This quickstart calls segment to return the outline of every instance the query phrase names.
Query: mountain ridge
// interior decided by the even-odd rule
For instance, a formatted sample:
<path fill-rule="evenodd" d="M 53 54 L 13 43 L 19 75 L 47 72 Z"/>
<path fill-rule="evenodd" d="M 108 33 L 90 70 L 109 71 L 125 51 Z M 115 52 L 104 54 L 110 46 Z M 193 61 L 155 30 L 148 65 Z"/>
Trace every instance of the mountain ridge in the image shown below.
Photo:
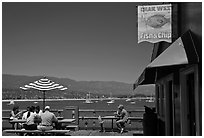
<path fill-rule="evenodd" d="M 152 86 L 145 87 L 141 87 L 141 86 L 133 92 L 132 88 L 132 84 L 124 83 L 125 82 L 109 81 L 78 81 L 71 79 L 67 78 L 47 77 L 49 79 L 66 87 L 68 87 L 68 92 L 72 91 L 73 93 L 74 91 L 87 93 L 89 92 L 95 94 L 106 95 L 110 95 L 110 93 L 113 95 L 130 95 L 138 93 L 141 94 L 150 95 L 154 90 Z M 41 78 L 45 77 L 43 76 L 34 76 L 18 75 L 6 74 L 2 74 L 2 89 L 4 90 L 2 91 L 10 89 L 17 90 L 21 89 L 18 87 L 20 87 L 40 79 Z"/>

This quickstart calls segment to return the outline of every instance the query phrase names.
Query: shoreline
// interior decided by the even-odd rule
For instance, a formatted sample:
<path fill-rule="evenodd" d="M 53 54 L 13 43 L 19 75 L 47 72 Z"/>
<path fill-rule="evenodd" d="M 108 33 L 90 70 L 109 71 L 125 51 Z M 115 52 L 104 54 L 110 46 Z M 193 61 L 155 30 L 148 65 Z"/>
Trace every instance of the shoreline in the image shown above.
<path fill-rule="evenodd" d="M 2 102 L 18 101 L 41 101 L 44 99 L 8 99 L 6 100 L 2 100 Z M 45 99 L 47 101 L 60 101 L 71 100 L 74 101 L 72 100 L 81 101 L 88 100 L 84 98 L 85 99 Z M 99 99 L 93 98 L 88 99 L 90 100 L 125 100 L 129 98 L 105 98 L 101 99 L 100 97 Z M 133 100 L 146 99 L 148 98 L 131 98 Z"/>
<path fill-rule="evenodd" d="M 2 100 L 2 102 L 18 101 L 41 101 L 44 99 L 9 99 L 7 100 Z M 74 100 L 81 101 L 79 100 L 83 101 L 88 99 L 45 99 L 47 101 L 59 101 L 70 100 Z M 111 100 L 111 99 L 118 100 L 123 98 L 110 98 L 112 99 L 108 98 L 104 98 L 104 99 L 101 100 Z M 92 99 L 90 98 L 89 100 L 100 100 L 102 99 L 96 99 L 92 98 Z"/>

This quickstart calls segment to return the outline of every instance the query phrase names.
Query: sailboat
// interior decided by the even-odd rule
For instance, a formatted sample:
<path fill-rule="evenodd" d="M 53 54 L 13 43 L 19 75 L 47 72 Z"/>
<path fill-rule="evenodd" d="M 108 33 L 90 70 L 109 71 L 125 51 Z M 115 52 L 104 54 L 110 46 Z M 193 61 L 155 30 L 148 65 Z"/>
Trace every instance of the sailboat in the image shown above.
<path fill-rule="evenodd" d="M 131 98 L 127 98 L 126 101 L 126 102 L 130 102 L 131 100 Z"/>
<path fill-rule="evenodd" d="M 103 101 L 105 96 L 103 95 L 100 99 L 100 101 Z"/>
<path fill-rule="evenodd" d="M 90 100 L 90 91 L 88 95 L 87 93 L 86 99 L 84 103 L 89 104 L 93 103 L 94 102 Z"/>
<path fill-rule="evenodd" d="M 115 100 L 112 100 L 106 103 L 111 104 L 115 102 Z"/>
<path fill-rule="evenodd" d="M 135 100 L 134 102 L 131 98 L 127 98 L 126 101 L 126 102 L 130 102 L 130 104 L 135 104 Z"/>
<path fill-rule="evenodd" d="M 35 101 L 34 104 L 37 104 L 39 102 Z"/>
<path fill-rule="evenodd" d="M 111 104 L 115 102 L 114 98 L 113 100 L 112 97 L 112 93 L 110 93 L 110 95 L 109 99 L 112 99 L 106 103 Z"/>
<path fill-rule="evenodd" d="M 132 93 L 132 95 L 127 98 L 126 101 L 126 102 L 130 102 L 130 103 L 135 101 L 132 101 L 132 98 L 130 97 L 134 97 L 134 93 Z"/>

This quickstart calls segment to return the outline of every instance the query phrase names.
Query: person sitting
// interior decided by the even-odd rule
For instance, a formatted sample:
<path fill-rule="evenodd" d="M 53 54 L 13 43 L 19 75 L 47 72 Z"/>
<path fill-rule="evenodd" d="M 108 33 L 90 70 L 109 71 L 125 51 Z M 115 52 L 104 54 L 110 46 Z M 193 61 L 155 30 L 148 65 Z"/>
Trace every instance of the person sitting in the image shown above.
<path fill-rule="evenodd" d="M 15 105 L 12 110 L 10 114 L 10 119 L 18 119 L 20 116 L 22 112 L 19 111 L 19 106 L 17 105 Z"/>
<path fill-rule="evenodd" d="M 32 107 L 28 106 L 26 112 L 23 113 L 22 119 L 25 120 L 30 116 L 30 108 Z"/>
<path fill-rule="evenodd" d="M 36 116 L 36 113 L 34 113 L 35 107 L 33 106 L 30 107 L 30 112 L 27 113 L 30 114 L 26 120 L 26 122 L 23 126 L 24 129 L 29 130 L 37 130 L 37 125 L 34 120 Z"/>
<path fill-rule="evenodd" d="M 41 109 L 40 110 L 40 106 L 36 106 L 35 109 L 35 113 L 40 116 L 41 116 L 42 112 L 43 113 Z"/>
<path fill-rule="evenodd" d="M 40 106 L 36 106 L 35 108 L 35 112 L 34 112 L 36 115 L 34 119 L 34 121 L 38 126 L 41 122 L 42 120 L 41 117 L 42 112 L 43 113 L 41 109 L 40 111 Z"/>
<path fill-rule="evenodd" d="M 57 123 L 58 121 L 58 120 L 54 114 L 55 113 L 51 113 L 50 110 L 50 106 L 46 106 L 45 108 L 45 112 L 41 114 L 41 120 L 42 118 L 41 124 L 37 126 L 37 129 L 45 131 L 43 130 L 49 130 L 53 129 L 53 123 Z"/>
<path fill-rule="evenodd" d="M 14 106 L 10 114 L 10 120 L 15 120 L 19 119 L 22 113 L 22 112 L 19 111 L 19 106 L 18 105 L 14 105 Z M 18 125 L 16 122 L 14 125 L 14 129 L 17 129 Z"/>
<path fill-rule="evenodd" d="M 30 116 L 30 112 L 31 108 L 32 107 L 28 106 L 26 112 L 24 112 L 22 116 L 22 120 L 28 120 L 26 119 Z M 27 124 L 25 123 L 19 123 L 22 128 L 24 128 L 24 124 Z"/>
<path fill-rule="evenodd" d="M 128 112 L 125 110 L 123 105 L 119 105 L 118 107 L 118 111 L 116 112 L 115 116 L 119 118 L 116 120 L 116 124 L 118 128 L 120 131 L 120 133 L 123 133 L 124 132 L 125 124 L 126 122 L 127 124 L 128 116 Z"/>

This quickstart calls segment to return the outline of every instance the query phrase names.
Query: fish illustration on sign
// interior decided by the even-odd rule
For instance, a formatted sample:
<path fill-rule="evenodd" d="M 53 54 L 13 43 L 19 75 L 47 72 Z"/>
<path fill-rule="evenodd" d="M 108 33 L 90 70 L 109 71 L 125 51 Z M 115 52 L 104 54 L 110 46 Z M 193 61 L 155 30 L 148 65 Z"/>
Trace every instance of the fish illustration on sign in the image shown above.
<path fill-rule="evenodd" d="M 170 18 L 163 17 L 166 15 L 156 14 L 155 15 L 148 17 L 145 22 L 146 24 L 147 25 L 154 28 L 160 28 L 166 24 L 166 23 L 170 23 Z"/>

